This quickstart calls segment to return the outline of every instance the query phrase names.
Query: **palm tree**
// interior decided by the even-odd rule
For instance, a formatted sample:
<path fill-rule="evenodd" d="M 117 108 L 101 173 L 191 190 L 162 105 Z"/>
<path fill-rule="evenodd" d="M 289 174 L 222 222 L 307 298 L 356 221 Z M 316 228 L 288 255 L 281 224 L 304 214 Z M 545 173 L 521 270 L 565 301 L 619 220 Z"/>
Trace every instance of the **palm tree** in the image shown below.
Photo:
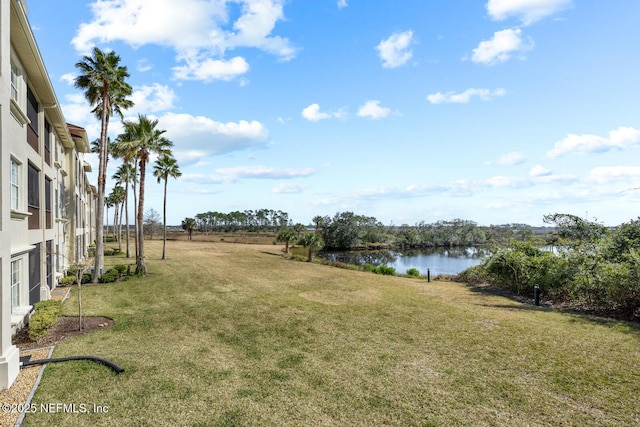
<path fill-rule="evenodd" d="M 108 152 L 107 134 L 108 132 L 109 118 L 115 113 L 123 118 L 122 110 L 130 108 L 134 103 L 126 98 L 132 94 L 132 87 L 124 80 L 130 76 L 126 67 L 120 65 L 120 57 L 113 52 L 106 54 L 96 47 L 93 51 L 91 56 L 84 56 L 82 60 L 75 64 L 80 73 L 75 80 L 75 87 L 84 90 L 86 99 L 93 108 L 92 112 L 101 122 L 96 214 L 96 241 L 95 264 L 93 278 L 93 282 L 97 283 L 100 270 L 103 265 L 104 257 L 103 231 L 104 215 L 104 205 L 106 181 L 106 168 Z"/>
<path fill-rule="evenodd" d="M 137 239 L 138 224 L 136 219 L 137 217 L 137 186 L 139 174 L 138 173 L 138 148 L 135 144 L 135 122 L 123 122 L 125 132 L 118 137 L 114 145 L 114 156 L 123 160 L 123 164 L 127 164 L 130 170 L 126 172 L 128 176 L 128 181 L 131 185 L 133 196 L 134 233 Z M 138 255 L 138 244 L 136 240 L 135 251 L 136 260 Z M 129 249 L 129 243 L 127 243 L 127 257 L 131 256 Z M 128 209 L 126 213 L 128 218 Z M 127 233 L 129 227 L 127 224 Z M 128 233 L 126 238 L 129 238 Z"/>
<path fill-rule="evenodd" d="M 107 234 L 109 231 L 109 226 L 108 221 L 109 223 L 108 209 L 114 206 L 114 203 L 111 197 L 110 196 L 106 196 L 104 200 L 104 204 L 106 208 L 107 228 Z"/>
<path fill-rule="evenodd" d="M 313 233 L 305 234 L 299 242 L 300 244 L 308 249 L 308 262 L 311 262 L 313 259 L 313 255 L 324 246 L 324 242 L 320 235 Z"/>
<path fill-rule="evenodd" d="M 293 228 L 297 235 L 297 239 L 301 239 L 300 238 L 301 233 L 307 228 L 302 224 L 300 223 L 296 223 Z"/>
<path fill-rule="evenodd" d="M 121 212 L 125 202 L 126 198 L 125 190 L 122 186 L 116 185 L 112 190 L 109 196 L 115 207 L 114 222 L 114 234 L 118 242 L 118 246 L 119 252 L 122 252 L 121 237 L 121 230 L 122 218 Z M 117 232 L 115 231 L 117 226 Z"/>
<path fill-rule="evenodd" d="M 131 258 L 130 249 L 129 216 L 128 204 L 129 190 L 129 182 L 136 182 L 135 169 L 131 164 L 125 161 L 116 171 L 111 179 L 115 179 L 117 185 L 125 184 L 125 197 L 123 205 L 124 207 L 126 230 L 126 257 Z M 135 188 L 134 190 L 134 197 L 135 195 Z"/>
<path fill-rule="evenodd" d="M 276 240 L 278 242 L 285 242 L 285 253 L 289 253 L 289 246 L 291 242 L 295 242 L 298 238 L 295 231 L 289 228 L 284 228 L 277 233 Z"/>
<path fill-rule="evenodd" d="M 181 223 L 183 229 L 188 231 L 189 235 L 189 240 L 192 240 L 192 233 L 194 229 L 196 226 L 196 222 L 194 218 L 184 218 L 186 219 L 182 220 L 182 225 Z"/>
<path fill-rule="evenodd" d="M 146 266 L 144 260 L 144 236 L 143 223 L 146 165 L 149 160 L 150 155 L 155 154 L 160 156 L 165 155 L 171 155 L 172 142 L 162 135 L 167 131 L 157 129 L 158 120 L 150 120 L 144 115 L 139 115 L 137 123 L 128 121 L 123 122 L 126 132 L 122 135 L 129 140 L 123 140 L 123 144 L 128 145 L 129 147 L 137 149 L 137 154 L 139 173 L 140 178 L 137 217 L 137 230 L 136 241 L 138 249 L 136 259 L 136 273 L 146 275 Z"/>
<path fill-rule="evenodd" d="M 167 188 L 168 176 L 176 179 L 182 175 L 176 159 L 166 154 L 156 160 L 154 167 L 154 175 L 159 183 L 164 179 L 164 191 L 163 214 L 163 243 L 162 260 L 166 259 L 166 222 Z"/>
<path fill-rule="evenodd" d="M 319 215 L 314 217 L 313 218 L 312 220 L 315 225 L 315 233 L 317 233 L 321 230 L 319 229 L 323 227 L 326 225 L 326 218 Z"/>

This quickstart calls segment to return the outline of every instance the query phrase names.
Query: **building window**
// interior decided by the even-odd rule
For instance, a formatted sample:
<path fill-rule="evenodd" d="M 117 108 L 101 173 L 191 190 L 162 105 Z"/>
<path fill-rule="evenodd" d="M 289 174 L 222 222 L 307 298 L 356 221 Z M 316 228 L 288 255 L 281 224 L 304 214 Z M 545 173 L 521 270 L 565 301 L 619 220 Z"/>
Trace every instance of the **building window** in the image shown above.
<path fill-rule="evenodd" d="M 58 193 L 59 198 L 58 201 L 58 217 L 61 218 L 66 219 L 67 215 L 66 214 L 66 200 L 65 195 L 66 191 L 65 189 L 64 182 L 60 182 L 60 189 Z"/>
<path fill-rule="evenodd" d="M 35 243 L 34 248 L 29 253 L 29 305 L 34 305 L 40 301 L 41 273 L 42 271 L 41 258 L 41 243 Z"/>
<path fill-rule="evenodd" d="M 45 161 L 47 165 L 51 166 L 51 128 L 49 123 L 46 119 L 44 125 L 45 130 L 44 141 L 44 153 Z"/>
<path fill-rule="evenodd" d="M 16 260 L 11 262 L 11 303 L 12 313 L 14 309 L 20 306 L 20 299 L 21 277 L 21 260 Z"/>
<path fill-rule="evenodd" d="M 16 65 L 11 61 L 11 97 L 15 102 L 19 104 L 19 71 Z"/>
<path fill-rule="evenodd" d="M 38 118 L 39 116 L 39 105 L 34 93 L 33 93 L 29 87 L 27 87 L 27 116 L 30 122 L 28 127 L 27 134 L 27 140 L 30 146 L 39 154 L 39 141 L 38 137 L 39 131 L 38 132 L 39 126 Z"/>
<path fill-rule="evenodd" d="M 28 168 L 28 210 L 31 215 L 29 218 L 29 229 L 36 229 L 40 228 L 40 208 L 39 171 L 33 165 L 29 163 Z"/>
<path fill-rule="evenodd" d="M 53 289 L 53 240 L 47 240 L 46 243 L 46 252 L 45 256 L 46 264 L 46 283 L 49 289 Z"/>
<path fill-rule="evenodd" d="M 45 177 L 45 212 L 46 228 L 49 229 L 53 228 L 52 207 L 52 181 L 49 177 Z"/>
<path fill-rule="evenodd" d="M 11 197 L 11 210 L 20 210 L 20 178 L 19 180 L 20 165 L 17 161 L 12 158 L 10 162 L 10 175 Z"/>

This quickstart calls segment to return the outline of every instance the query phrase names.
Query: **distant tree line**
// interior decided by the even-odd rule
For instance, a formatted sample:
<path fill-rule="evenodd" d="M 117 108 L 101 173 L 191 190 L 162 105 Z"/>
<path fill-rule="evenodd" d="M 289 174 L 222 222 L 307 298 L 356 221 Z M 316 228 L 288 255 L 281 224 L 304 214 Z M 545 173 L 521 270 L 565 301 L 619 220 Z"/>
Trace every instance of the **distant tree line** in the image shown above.
<path fill-rule="evenodd" d="M 371 216 L 361 215 L 347 211 L 337 213 L 333 216 L 315 216 L 308 227 L 321 237 L 324 243 L 324 248 L 337 250 L 393 247 L 408 248 L 435 247 L 453 247 L 477 245 L 504 246 L 515 240 L 526 240 L 534 235 L 533 227 L 523 224 L 514 224 L 481 226 L 472 221 L 457 219 L 428 223 L 421 221 L 414 225 L 388 226 Z M 255 210 L 233 211 L 228 213 L 213 211 L 198 213 L 187 224 L 186 230 L 197 231 L 205 233 L 220 232 L 278 232 L 288 229 L 294 229 L 296 236 L 296 240 L 301 238 L 301 233 L 308 228 L 299 223 L 294 225 L 290 219 L 289 214 L 280 210 L 259 209 Z"/>
<path fill-rule="evenodd" d="M 195 222 L 196 230 L 206 233 L 213 232 L 236 232 L 240 231 L 255 232 L 276 232 L 286 227 L 290 227 L 292 224 L 288 214 L 280 210 L 277 211 L 269 209 L 234 211 L 226 213 L 213 211 L 206 212 L 195 215 Z"/>
<path fill-rule="evenodd" d="M 387 226 L 373 217 L 358 215 L 351 212 L 339 212 L 332 217 L 326 216 L 317 216 L 313 218 L 313 227 L 322 237 L 325 243 L 325 248 L 336 249 L 357 249 L 373 247 L 398 247 L 409 248 L 432 247 L 449 247 L 479 245 L 491 245 L 500 246 L 507 245 L 514 240 L 525 240 L 535 235 L 531 226 L 520 224 L 481 226 L 473 221 L 458 219 L 428 223 L 421 221 L 413 225 L 404 224 L 400 226 Z"/>

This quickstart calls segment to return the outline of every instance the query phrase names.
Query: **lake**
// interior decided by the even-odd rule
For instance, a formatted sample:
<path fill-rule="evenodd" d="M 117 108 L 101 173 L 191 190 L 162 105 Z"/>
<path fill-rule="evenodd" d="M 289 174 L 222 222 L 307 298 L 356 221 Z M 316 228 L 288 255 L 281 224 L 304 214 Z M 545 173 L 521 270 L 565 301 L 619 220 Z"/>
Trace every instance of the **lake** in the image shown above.
<path fill-rule="evenodd" d="M 428 269 L 432 277 L 439 274 L 455 275 L 470 267 L 480 264 L 484 258 L 490 256 L 490 251 L 484 248 L 472 247 L 456 247 L 452 248 L 433 248 L 402 250 L 351 251 L 332 251 L 322 252 L 317 255 L 325 259 L 358 265 L 363 265 L 367 263 L 375 265 L 384 265 L 395 268 L 397 274 L 404 274 L 409 268 L 415 268 L 419 270 L 421 275 L 426 275 Z"/>

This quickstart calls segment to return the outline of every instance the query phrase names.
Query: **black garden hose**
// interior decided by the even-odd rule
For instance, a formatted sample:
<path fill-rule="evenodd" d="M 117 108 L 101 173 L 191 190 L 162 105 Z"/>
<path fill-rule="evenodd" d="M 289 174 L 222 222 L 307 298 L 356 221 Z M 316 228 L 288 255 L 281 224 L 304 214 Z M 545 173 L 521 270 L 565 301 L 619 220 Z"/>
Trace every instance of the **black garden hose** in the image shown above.
<path fill-rule="evenodd" d="M 35 360 L 31 360 L 22 362 L 22 366 L 26 366 L 39 365 L 49 363 L 63 362 L 67 361 L 80 360 L 91 360 L 102 364 L 112 369 L 118 374 L 124 372 L 124 368 L 121 367 L 113 362 L 103 358 L 92 356 L 71 356 L 69 357 L 55 358 Z"/>

